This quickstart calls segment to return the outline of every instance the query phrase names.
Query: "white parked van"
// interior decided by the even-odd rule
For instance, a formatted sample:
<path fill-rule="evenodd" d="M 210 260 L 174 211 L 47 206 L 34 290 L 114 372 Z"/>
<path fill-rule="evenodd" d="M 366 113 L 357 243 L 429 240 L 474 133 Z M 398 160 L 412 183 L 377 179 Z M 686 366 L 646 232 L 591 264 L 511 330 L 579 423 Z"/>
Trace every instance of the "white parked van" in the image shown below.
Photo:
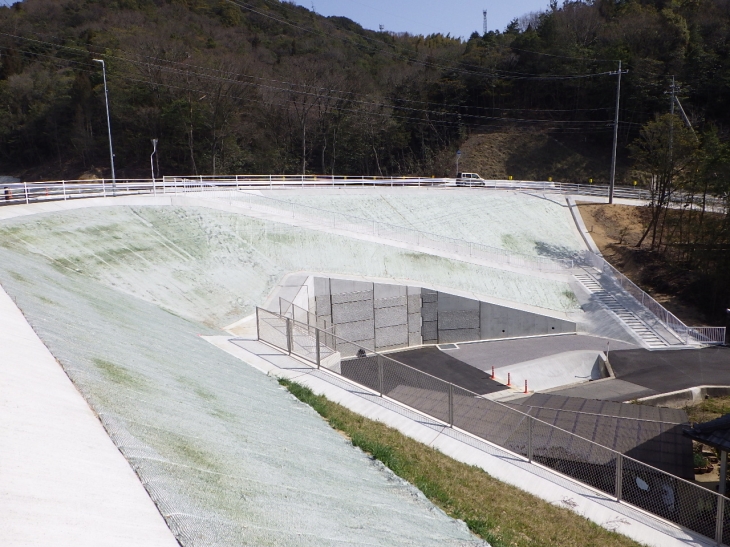
<path fill-rule="evenodd" d="M 457 173 L 456 184 L 458 186 L 485 186 L 486 184 L 484 180 L 476 173 Z"/>

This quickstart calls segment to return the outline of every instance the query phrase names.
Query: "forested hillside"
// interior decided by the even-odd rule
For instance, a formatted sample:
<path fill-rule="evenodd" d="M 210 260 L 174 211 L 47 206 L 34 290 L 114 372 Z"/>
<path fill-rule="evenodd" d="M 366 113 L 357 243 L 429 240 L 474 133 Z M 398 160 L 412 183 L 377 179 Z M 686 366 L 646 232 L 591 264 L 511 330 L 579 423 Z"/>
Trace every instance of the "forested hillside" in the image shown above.
<path fill-rule="evenodd" d="M 500 131 L 538 133 L 609 156 L 616 89 L 616 59 L 629 71 L 623 76 L 619 156 L 625 169 L 631 166 L 626 146 L 637 137 L 642 124 L 669 110 L 668 90 L 671 76 L 676 74 L 684 107 L 698 132 L 717 130 L 724 141 L 730 115 L 728 40 L 730 36 L 730 4 L 725 0 L 568 2 L 546 6 L 546 11 L 518 18 L 504 30 L 462 41 L 442 35 L 416 36 L 367 31 L 345 18 L 325 18 L 293 4 L 271 0 L 25 0 L 0 11 L 0 166 L 3 173 L 48 178 L 72 177 L 93 169 L 108 175 L 108 155 L 101 66 L 93 58 L 106 60 L 118 175 L 147 175 L 152 138 L 159 138 L 161 173 L 233 173 L 446 174 L 452 167 L 453 152 L 470 134 Z M 596 179 L 607 179 L 608 164 L 603 172 L 595 173 Z M 632 177 L 624 168 L 619 175 Z"/>

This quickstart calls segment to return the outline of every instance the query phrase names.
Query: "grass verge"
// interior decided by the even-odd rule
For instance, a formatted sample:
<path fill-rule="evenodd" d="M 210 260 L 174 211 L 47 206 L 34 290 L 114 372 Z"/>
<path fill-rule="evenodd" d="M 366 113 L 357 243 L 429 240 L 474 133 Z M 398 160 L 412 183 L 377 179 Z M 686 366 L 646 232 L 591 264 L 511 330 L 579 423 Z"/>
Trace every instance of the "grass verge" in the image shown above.
<path fill-rule="evenodd" d="M 315 395 L 308 387 L 280 378 L 278 382 L 300 400 L 315 409 L 332 427 L 346 435 L 352 443 L 391 469 L 394 473 L 418 487 L 432 502 L 453 517 L 465 521 L 472 532 L 489 542 L 494 547 L 575 547 L 582 546 L 611 547 L 640 545 L 627 537 L 605 529 L 566 508 L 553 505 L 492 477 L 480 468 L 459 462 L 432 448 L 410 438 L 382 423 L 367 419 L 322 396 Z M 574 502 L 567 498 L 564 503 L 568 506 Z"/>

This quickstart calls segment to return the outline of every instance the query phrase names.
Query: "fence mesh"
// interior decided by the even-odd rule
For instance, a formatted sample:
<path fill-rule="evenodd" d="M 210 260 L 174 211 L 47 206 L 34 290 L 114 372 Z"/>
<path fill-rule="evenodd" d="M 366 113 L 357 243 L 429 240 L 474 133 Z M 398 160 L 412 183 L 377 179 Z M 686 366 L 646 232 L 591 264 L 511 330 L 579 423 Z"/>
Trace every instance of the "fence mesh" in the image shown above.
<path fill-rule="evenodd" d="M 717 526 L 721 525 L 723 542 L 730 545 L 730 507 L 725 504 L 721 523 L 717 521 L 719 495 L 709 490 L 628 457 L 580 436 L 566 428 L 556 426 L 506 405 L 488 399 L 413 368 L 398 361 L 311 325 L 291 319 L 291 341 L 287 341 L 287 319 L 259 309 L 260 338 L 283 350 L 292 349 L 292 353 L 312 363 L 316 363 L 315 332 L 320 332 L 320 354 L 340 352 L 336 365 L 327 367 L 348 379 L 401 403 L 601 491 L 710 538 L 715 538 Z"/>

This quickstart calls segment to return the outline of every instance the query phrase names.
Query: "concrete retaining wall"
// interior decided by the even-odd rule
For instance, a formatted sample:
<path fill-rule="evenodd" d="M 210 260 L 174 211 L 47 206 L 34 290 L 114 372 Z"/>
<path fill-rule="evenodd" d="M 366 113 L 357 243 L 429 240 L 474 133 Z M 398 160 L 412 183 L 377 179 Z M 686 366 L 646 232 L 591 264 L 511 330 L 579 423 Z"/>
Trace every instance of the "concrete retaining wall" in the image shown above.
<path fill-rule="evenodd" d="M 445 343 L 576 332 L 576 326 L 574 322 L 424 288 L 330 278 L 314 277 L 312 282 L 314 296 L 312 304 L 317 316 L 336 326 L 336 334 L 368 349 L 380 351 L 438 343 Z"/>

